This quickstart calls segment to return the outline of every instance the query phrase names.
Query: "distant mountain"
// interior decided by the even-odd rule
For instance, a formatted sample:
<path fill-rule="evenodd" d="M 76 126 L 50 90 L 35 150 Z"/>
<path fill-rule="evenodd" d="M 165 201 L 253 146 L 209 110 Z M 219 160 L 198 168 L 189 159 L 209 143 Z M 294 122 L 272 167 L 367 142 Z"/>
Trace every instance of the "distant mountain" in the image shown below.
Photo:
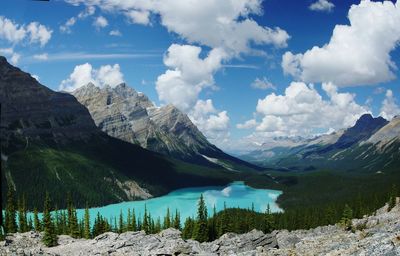
<path fill-rule="evenodd" d="M 120 84 L 113 88 L 109 86 L 105 86 L 102 88 L 96 87 L 94 84 L 90 83 L 72 92 L 78 101 L 87 107 L 97 126 L 109 135 L 123 140 L 127 142 L 136 144 L 142 147 L 162 154 L 193 163 L 212 165 L 219 164 L 225 167 L 232 168 L 258 168 L 255 166 L 226 154 L 215 146 L 208 142 L 206 138 L 191 121 L 188 116 L 172 105 L 157 107 L 143 93 L 137 92 L 132 88 L 124 83 Z"/>
<path fill-rule="evenodd" d="M 258 164 L 270 167 L 278 167 L 285 170 L 300 171 L 306 171 L 318 169 L 330 169 L 346 171 L 357 171 L 366 172 L 376 171 L 380 172 L 384 169 L 394 169 L 400 162 L 400 122 L 398 116 L 389 122 L 381 117 L 374 118 L 369 114 L 365 114 L 359 118 L 354 126 L 328 135 L 322 135 L 310 140 L 301 140 L 292 146 L 281 146 L 269 147 L 263 150 L 257 150 L 243 156 L 241 158 Z M 286 141 L 281 145 L 287 145 Z"/>
<path fill-rule="evenodd" d="M 9 64 L 4 57 L 0 57 L 0 92 L 1 114 L 0 126 L 1 136 L 1 184 L 4 203 L 8 185 L 15 190 L 20 197 L 24 193 L 30 206 L 42 207 L 46 190 L 50 193 L 52 200 L 60 207 L 65 207 L 65 195 L 70 190 L 75 202 L 82 208 L 87 202 L 92 206 L 150 197 L 166 193 L 174 189 L 189 186 L 214 185 L 223 184 L 241 178 L 231 171 L 216 165 L 212 168 L 185 163 L 174 159 L 168 159 L 159 154 L 109 136 L 96 126 L 88 110 L 70 94 L 55 92 L 42 85 L 28 74 Z"/>

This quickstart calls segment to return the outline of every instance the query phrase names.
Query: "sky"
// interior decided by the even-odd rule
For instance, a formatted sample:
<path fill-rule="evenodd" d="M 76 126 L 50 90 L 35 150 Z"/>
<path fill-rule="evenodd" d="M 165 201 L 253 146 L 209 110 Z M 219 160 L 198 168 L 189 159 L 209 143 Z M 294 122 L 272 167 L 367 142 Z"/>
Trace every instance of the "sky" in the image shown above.
<path fill-rule="evenodd" d="M 48 1 L 7 0 L 0 3 L 0 55 L 6 56 L 9 62 L 30 73 L 41 83 L 56 91 L 71 91 L 91 82 L 100 87 L 106 85 L 115 86 L 122 82 L 145 94 L 158 106 L 173 104 L 186 113 L 211 142 L 230 152 L 250 150 L 272 137 L 283 136 L 311 137 L 352 126 L 362 114 L 369 113 L 389 120 L 400 113 L 399 69 L 400 61 L 400 1 L 286 0 L 91 0 L 52 0 Z"/>

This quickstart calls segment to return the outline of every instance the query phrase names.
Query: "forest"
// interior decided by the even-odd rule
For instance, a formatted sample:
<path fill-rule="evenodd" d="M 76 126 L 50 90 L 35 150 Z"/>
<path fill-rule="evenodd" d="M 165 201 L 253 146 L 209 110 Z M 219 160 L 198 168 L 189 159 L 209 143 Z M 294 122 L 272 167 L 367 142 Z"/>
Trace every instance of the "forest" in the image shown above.
<path fill-rule="evenodd" d="M 193 239 L 201 242 L 212 241 L 229 232 L 242 233 L 257 229 L 267 233 L 280 229 L 306 229 L 339 223 L 344 229 L 353 231 L 363 227 L 352 227 L 351 219 L 373 214 L 375 210 L 388 203 L 389 210 L 395 206 L 398 193 L 397 187 L 393 185 L 389 193 L 385 195 L 365 196 L 360 195 L 344 204 L 335 203 L 314 207 L 301 207 L 277 213 L 271 213 L 269 205 L 264 213 L 256 212 L 253 207 L 249 209 L 227 208 L 217 213 L 215 209 L 207 209 L 203 195 L 199 198 L 197 206 L 197 214 L 195 218 L 188 218 L 182 222 L 178 211 L 167 209 L 164 218 L 153 218 L 151 214 L 146 208 L 142 217 L 136 217 L 135 209 L 129 209 L 126 213 L 120 212 L 119 218 L 107 219 L 98 214 L 95 219 L 94 223 L 90 223 L 89 207 L 85 207 L 85 213 L 82 219 L 78 219 L 76 210 L 71 195 L 67 194 L 67 210 L 58 210 L 51 202 L 50 194 L 46 193 L 43 210 L 43 217 L 39 218 L 38 209 L 34 208 L 33 215 L 28 216 L 27 204 L 24 195 L 16 201 L 13 188 L 8 188 L 5 213 L 1 213 L 3 218 L 4 228 L 1 239 L 8 233 L 35 231 L 44 233 L 42 240 L 45 245 L 50 247 L 57 245 L 58 235 L 69 235 L 75 238 L 83 238 L 90 239 L 106 232 L 112 232 L 121 233 L 129 231 L 143 231 L 149 234 L 157 233 L 164 229 L 173 228 L 181 230 L 183 239 Z"/>

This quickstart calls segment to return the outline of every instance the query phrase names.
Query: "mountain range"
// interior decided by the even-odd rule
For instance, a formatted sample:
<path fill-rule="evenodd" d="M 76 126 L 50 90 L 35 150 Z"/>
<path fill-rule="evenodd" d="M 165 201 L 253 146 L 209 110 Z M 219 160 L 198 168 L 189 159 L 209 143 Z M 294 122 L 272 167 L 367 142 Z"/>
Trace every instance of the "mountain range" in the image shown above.
<path fill-rule="evenodd" d="M 7 187 L 14 189 L 18 196 L 25 195 L 30 207 L 42 205 L 46 191 L 50 193 L 53 200 L 60 207 L 65 207 L 65 196 L 69 191 L 78 207 L 83 207 L 87 202 L 90 206 L 103 205 L 128 200 L 143 199 L 160 195 L 181 187 L 225 184 L 234 180 L 241 180 L 242 170 L 231 170 L 228 163 L 220 164 L 218 158 L 215 162 L 204 159 L 200 165 L 165 156 L 141 147 L 139 141 L 146 141 L 147 145 L 160 143 L 161 147 L 154 147 L 150 149 L 169 149 L 164 145 L 147 134 L 142 137 L 140 133 L 125 133 L 127 137 L 122 140 L 113 137 L 102 131 L 106 127 L 112 127 L 111 123 L 97 126 L 87 108 L 78 102 L 74 96 L 66 93 L 53 91 L 41 84 L 29 74 L 9 64 L 5 58 L 0 56 L 1 150 L 1 161 L 2 169 L 1 176 L 3 201 L 4 203 Z M 184 139 L 178 141 L 176 134 L 170 135 L 162 128 L 172 123 L 170 128 L 185 138 L 195 138 L 196 147 L 202 155 L 210 151 L 209 157 L 219 157 L 236 164 L 234 168 L 243 166 L 243 171 L 256 175 L 258 171 L 249 164 L 226 154 L 210 144 L 206 140 L 194 126 L 186 131 L 178 131 L 188 129 L 184 125 L 192 125 L 184 115 L 168 105 L 162 112 L 156 109 L 147 117 L 148 129 L 154 129 L 154 134 L 158 134 L 174 139 L 174 149 L 185 144 Z M 149 103 L 146 97 L 126 88 L 123 84 L 116 88 L 127 93 L 135 94 L 139 101 L 136 105 L 140 108 Z M 121 130 L 131 128 L 128 123 L 119 123 Z M 271 182 L 270 178 L 264 176 L 266 183 Z M 201 145 L 209 148 L 202 152 Z M 161 118 L 170 113 L 170 118 Z M 184 137 L 193 131 L 193 136 Z M 161 126 L 160 119 L 165 121 Z M 123 134 L 119 132 L 111 135 Z"/>
<path fill-rule="evenodd" d="M 90 83 L 72 92 L 72 93 L 80 103 L 87 107 L 94 121 L 99 128 L 111 136 L 140 146 L 149 150 L 157 152 L 167 156 L 204 165 L 212 165 L 219 164 L 231 169 L 240 168 L 258 168 L 252 165 L 226 154 L 214 145 L 213 146 L 191 121 L 187 115 L 171 104 L 161 107 L 156 107 L 143 93 L 137 92 L 131 87 L 123 83 L 113 87 L 106 85 L 101 88 Z"/>
<path fill-rule="evenodd" d="M 364 114 L 357 121 L 354 126 L 328 134 L 321 135 L 311 139 L 286 137 L 275 138 L 261 145 L 259 149 L 255 150 L 241 156 L 242 159 L 264 166 L 284 168 L 288 171 L 307 171 L 319 169 L 327 169 L 348 171 L 355 172 L 381 172 L 386 169 L 394 168 L 399 165 L 400 153 L 400 116 L 394 117 L 390 122 L 381 117 L 374 118 L 369 114 Z"/>

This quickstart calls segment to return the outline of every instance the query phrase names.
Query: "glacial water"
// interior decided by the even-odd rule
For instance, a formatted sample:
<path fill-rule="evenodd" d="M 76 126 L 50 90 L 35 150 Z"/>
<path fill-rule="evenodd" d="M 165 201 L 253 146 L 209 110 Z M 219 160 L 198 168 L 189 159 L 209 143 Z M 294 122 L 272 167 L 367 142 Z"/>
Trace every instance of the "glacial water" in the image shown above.
<path fill-rule="evenodd" d="M 155 221 L 159 217 L 163 220 L 168 207 L 173 215 L 177 209 L 181 216 L 182 224 L 187 217 L 196 217 L 197 205 L 200 196 L 202 193 L 210 216 L 215 205 L 217 212 L 223 210 L 224 204 L 228 207 L 250 208 L 254 205 L 254 210 L 265 213 L 268 203 L 272 212 L 282 211 L 275 202 L 277 198 L 282 192 L 277 190 L 261 189 L 255 189 L 248 186 L 241 182 L 235 182 L 225 186 L 193 187 L 175 190 L 166 195 L 142 201 L 133 201 L 118 203 L 96 208 L 90 208 L 89 211 L 92 226 L 98 213 L 109 220 L 114 224 L 114 218 L 118 220 L 121 210 L 125 220 L 128 209 L 135 210 L 136 217 L 142 218 L 144 212 L 145 206 Z M 78 218 L 83 218 L 84 213 L 84 209 L 77 209 Z"/>
<path fill-rule="evenodd" d="M 163 219 L 168 207 L 171 213 L 175 213 L 176 208 L 179 211 L 182 223 L 188 216 L 195 217 L 197 209 L 197 203 L 201 194 L 203 194 L 209 214 L 211 214 L 214 206 L 218 212 L 224 209 L 224 202 L 227 207 L 251 208 L 254 204 L 254 209 L 259 212 L 265 212 L 268 203 L 272 212 L 282 211 L 275 202 L 277 198 L 282 192 L 277 190 L 261 189 L 255 189 L 248 186 L 241 182 L 235 182 L 223 187 L 218 186 L 208 187 L 193 187 L 175 190 L 166 195 L 159 197 L 141 201 L 136 201 L 124 202 L 90 209 L 91 222 L 92 224 L 98 212 L 105 218 L 114 220 L 115 216 L 118 219 L 121 209 L 125 219 L 128 209 L 135 209 L 136 216 L 142 217 L 145 206 L 155 220 L 159 217 Z M 79 217 L 83 217 L 84 210 L 80 208 L 77 212 Z"/>

